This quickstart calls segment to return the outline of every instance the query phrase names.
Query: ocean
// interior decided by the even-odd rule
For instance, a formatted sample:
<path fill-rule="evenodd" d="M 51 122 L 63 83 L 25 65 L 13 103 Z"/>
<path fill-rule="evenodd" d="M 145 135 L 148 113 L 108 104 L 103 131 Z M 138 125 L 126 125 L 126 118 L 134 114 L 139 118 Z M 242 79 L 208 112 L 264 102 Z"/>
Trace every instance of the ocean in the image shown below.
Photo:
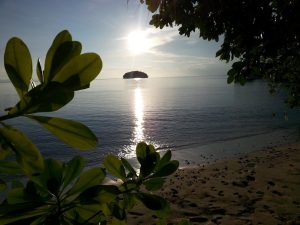
<path fill-rule="evenodd" d="M 223 148 L 222 153 L 215 151 L 230 142 L 237 140 L 246 140 L 242 142 L 254 148 L 257 137 L 275 145 L 284 141 L 288 142 L 297 140 L 300 121 L 300 111 L 296 109 L 290 110 L 283 103 L 285 96 L 284 92 L 274 95 L 269 94 L 268 85 L 263 81 L 252 81 L 243 86 L 236 84 L 226 84 L 226 76 L 200 76 L 192 77 L 185 76 L 181 77 L 153 78 L 135 80 L 111 79 L 100 79 L 93 81 L 90 88 L 77 92 L 72 102 L 57 112 L 40 114 L 77 120 L 85 124 L 95 133 L 99 140 L 96 149 L 87 151 L 74 150 L 67 146 L 38 125 L 26 118 L 19 118 L 5 121 L 25 132 L 39 148 L 46 158 L 51 157 L 63 160 L 68 160 L 76 154 L 85 155 L 88 166 L 101 165 L 104 156 L 111 153 L 128 158 L 134 157 L 136 143 L 143 141 L 153 144 L 159 151 L 172 150 L 183 162 L 184 158 L 199 156 L 202 150 L 208 156 L 214 154 L 216 158 L 224 157 L 242 152 L 241 148 L 231 146 L 230 151 Z M 0 110 L 14 105 L 17 101 L 17 96 L 10 83 L 2 82 L 0 86 Z"/>

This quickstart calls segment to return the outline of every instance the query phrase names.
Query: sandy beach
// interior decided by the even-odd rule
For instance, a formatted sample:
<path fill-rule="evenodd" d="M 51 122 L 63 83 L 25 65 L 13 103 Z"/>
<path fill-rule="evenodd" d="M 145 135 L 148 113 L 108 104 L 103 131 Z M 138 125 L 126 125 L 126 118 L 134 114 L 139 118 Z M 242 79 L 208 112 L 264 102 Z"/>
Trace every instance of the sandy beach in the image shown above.
<path fill-rule="evenodd" d="M 263 224 L 268 225 L 287 224 L 291 225 L 300 224 L 300 143 L 296 143 L 277 147 L 269 147 L 261 150 L 227 159 L 218 161 L 205 165 L 195 165 L 181 169 L 167 179 L 166 183 L 163 189 L 157 193 L 167 199 L 171 204 L 172 213 L 168 222 L 175 222 L 184 219 L 189 219 L 192 224 L 222 224 L 226 225 Z M 151 213 L 141 206 L 137 206 L 130 214 L 128 224 L 154 224 L 155 219 L 152 217 Z"/>

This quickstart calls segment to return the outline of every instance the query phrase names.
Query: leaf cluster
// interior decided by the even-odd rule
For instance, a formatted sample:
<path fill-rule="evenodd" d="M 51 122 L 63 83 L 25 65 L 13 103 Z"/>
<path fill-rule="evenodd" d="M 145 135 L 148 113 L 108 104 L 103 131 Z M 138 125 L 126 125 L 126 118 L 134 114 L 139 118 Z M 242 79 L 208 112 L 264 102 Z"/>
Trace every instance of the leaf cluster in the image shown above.
<path fill-rule="evenodd" d="M 221 0 L 189 0 L 185 1 L 173 0 L 140 0 L 141 3 L 145 3 L 150 11 L 154 13 L 150 22 L 153 26 L 161 28 L 175 25 L 179 27 L 179 34 L 182 35 L 190 36 L 191 32 L 199 32 L 199 36 L 206 40 L 223 40 L 221 47 L 216 53 L 216 57 L 227 62 L 233 61 L 232 67 L 228 72 L 228 83 L 234 82 L 244 84 L 248 81 L 258 78 L 262 78 L 268 80 L 272 91 L 276 91 L 279 88 L 285 88 L 288 93 L 288 97 L 286 101 L 289 106 L 295 107 L 300 105 L 300 34 L 300 2 L 296 0 L 289 1 L 271 0 L 263 0 L 245 1 L 235 0 L 231 1 Z"/>
<path fill-rule="evenodd" d="M 24 173 L 29 176 L 33 176 L 44 168 L 44 161 L 38 149 L 27 137 L 27 136 L 16 129 L 2 121 L 21 116 L 26 117 L 38 123 L 67 144 L 75 148 L 84 150 L 94 148 L 97 143 L 97 138 L 89 128 L 78 122 L 71 120 L 46 116 L 34 115 L 35 113 L 44 112 L 53 112 L 63 107 L 73 99 L 75 91 L 87 88 L 92 80 L 97 76 L 102 67 L 102 62 L 99 56 L 94 53 L 87 53 L 81 54 L 81 43 L 77 41 L 72 41 L 72 37 L 68 31 L 64 30 L 57 35 L 47 53 L 45 60 L 45 68 L 43 71 L 39 59 L 36 66 L 36 73 L 39 80 L 38 86 L 32 79 L 32 61 L 30 53 L 26 45 L 21 39 L 14 37 L 9 40 L 5 48 L 4 61 L 6 72 L 16 91 L 19 97 L 19 102 L 14 106 L 7 109 L 7 114 L 0 117 L 0 173 Z M 4 160 L 11 154 L 15 154 L 15 160 Z"/>
<path fill-rule="evenodd" d="M 104 165 L 109 173 L 122 181 L 119 185 L 109 185 L 104 183 L 106 172 L 105 168 L 95 167 L 84 171 L 84 161 L 81 156 L 77 156 L 65 164 L 57 160 L 51 159 L 44 160 L 44 168 L 39 174 L 29 177 L 29 181 L 25 185 L 17 180 L 13 182 L 5 200 L 0 206 L 0 224 L 29 224 L 33 225 L 42 224 L 64 224 L 68 225 L 75 224 L 126 224 L 127 212 L 135 205 L 139 202 L 143 203 L 146 207 L 152 210 L 159 219 L 161 225 L 169 213 L 170 209 L 166 200 L 161 197 L 150 192 L 144 192 L 140 189 L 146 189 L 150 191 L 154 191 L 160 189 L 164 182 L 164 177 L 169 175 L 176 171 L 178 167 L 178 161 L 171 160 L 171 151 L 166 152 L 161 158 L 153 146 L 142 142 L 137 145 L 136 154 L 140 163 L 139 174 L 126 159 L 117 157 L 113 155 L 108 155 L 104 161 Z M 150 165 L 146 160 L 151 159 Z"/>
<path fill-rule="evenodd" d="M 9 186 L 4 180 L 0 179 L 0 191 L 6 191 L 6 197 L 0 205 L 0 224 L 61 225 L 90 225 L 94 224 L 109 225 L 121 225 L 126 224 L 127 212 L 136 204 L 140 202 L 153 211 L 159 219 L 158 223 L 163 224 L 169 212 L 169 206 L 165 199 L 151 193 L 163 187 L 165 177 L 175 172 L 179 165 L 178 161 L 171 159 L 171 152 L 167 151 L 162 157 L 153 146 L 142 142 L 137 145 L 136 155 L 141 168 L 135 170 L 125 158 L 119 158 L 113 155 L 108 155 L 104 161 L 105 168 L 97 167 L 86 169 L 84 159 L 80 156 L 76 156 L 67 163 L 52 159 L 44 159 L 38 148 L 21 132 L 3 121 L 21 116 L 31 119 L 39 124 L 61 140 L 72 147 L 83 150 L 92 149 L 97 145 L 97 138 L 89 128 L 79 122 L 67 119 L 37 115 L 35 113 L 56 111 L 70 102 L 74 96 L 74 92 L 89 87 L 90 82 L 97 76 L 103 66 L 100 57 L 94 53 L 87 53 L 81 54 L 81 42 L 73 41 L 69 31 L 62 31 L 55 38 L 46 55 L 44 71 L 38 59 L 36 71 L 39 82 L 37 86 L 32 79 L 32 68 L 30 52 L 24 42 L 18 38 L 11 38 L 7 44 L 4 58 L 6 71 L 19 96 L 19 102 L 14 106 L 7 109 L 7 114 L 0 117 L 0 174 L 9 175 L 21 174 L 26 176 L 26 181 L 22 182 L 14 179 Z M 105 185 L 106 170 L 117 179 L 121 179 L 121 184 Z M 184 222 L 180 224 L 188 224 Z"/>

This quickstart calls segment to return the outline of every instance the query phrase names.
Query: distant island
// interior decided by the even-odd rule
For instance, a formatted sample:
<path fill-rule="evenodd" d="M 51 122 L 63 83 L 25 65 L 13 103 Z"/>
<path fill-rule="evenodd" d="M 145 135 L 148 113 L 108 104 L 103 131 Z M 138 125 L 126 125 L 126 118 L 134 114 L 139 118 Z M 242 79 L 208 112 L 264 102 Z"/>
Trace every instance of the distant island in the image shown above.
<path fill-rule="evenodd" d="M 128 72 L 123 75 L 123 79 L 127 79 L 140 78 L 148 78 L 148 75 L 146 73 L 139 71 L 130 71 L 132 72 Z"/>

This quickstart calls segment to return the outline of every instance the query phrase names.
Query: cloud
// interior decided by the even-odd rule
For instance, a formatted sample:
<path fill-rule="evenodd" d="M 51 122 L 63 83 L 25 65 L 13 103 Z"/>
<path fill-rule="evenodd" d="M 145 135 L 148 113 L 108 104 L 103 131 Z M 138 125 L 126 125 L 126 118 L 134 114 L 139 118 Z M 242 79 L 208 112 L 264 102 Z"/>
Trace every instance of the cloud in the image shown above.
<path fill-rule="evenodd" d="M 123 57 L 127 59 L 130 58 L 140 67 L 148 65 L 154 69 L 160 68 L 165 71 L 170 70 L 170 74 L 179 71 L 189 71 L 186 73 L 192 73 L 209 74 L 210 70 L 214 73 L 223 73 L 225 66 L 220 61 L 211 54 L 206 54 L 209 48 L 206 48 L 206 44 L 199 37 L 195 35 L 192 37 L 183 37 L 178 34 L 178 28 L 174 27 L 172 28 L 168 27 L 163 29 L 151 28 L 139 30 L 141 36 L 147 40 L 146 46 L 147 45 L 139 55 L 130 54 L 130 51 L 120 51 Z M 130 33 L 126 36 L 116 39 L 125 43 L 123 46 L 126 46 L 130 38 Z M 138 40 L 132 42 L 133 47 L 138 45 Z M 211 51 L 215 51 L 212 48 Z"/>
<path fill-rule="evenodd" d="M 161 30 L 154 28 L 149 28 L 145 29 L 139 29 L 133 30 L 130 32 L 125 36 L 115 39 L 119 41 L 123 41 L 127 42 L 127 46 L 129 51 L 133 51 L 133 52 L 140 49 L 142 51 L 138 51 L 139 54 L 144 53 L 156 54 L 157 50 L 155 50 L 159 47 L 163 46 L 172 42 L 176 40 L 176 37 L 178 37 L 178 31 L 173 28 L 168 28 Z"/>

